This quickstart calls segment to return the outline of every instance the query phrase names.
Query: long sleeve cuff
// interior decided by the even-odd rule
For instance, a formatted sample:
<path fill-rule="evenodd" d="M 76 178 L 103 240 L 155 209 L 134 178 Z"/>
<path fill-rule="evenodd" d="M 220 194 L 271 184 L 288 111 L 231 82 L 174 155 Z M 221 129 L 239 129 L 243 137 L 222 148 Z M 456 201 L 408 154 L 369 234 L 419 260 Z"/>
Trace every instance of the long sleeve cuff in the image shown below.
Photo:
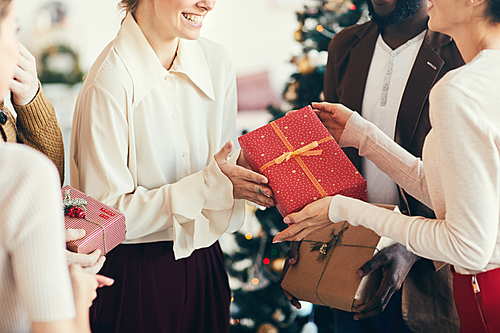
<path fill-rule="evenodd" d="M 27 132 L 31 133 L 35 133 L 43 129 L 46 125 L 46 124 L 54 119 L 55 112 L 52 105 L 43 92 L 41 85 L 38 92 L 31 102 L 23 106 L 13 104 L 15 110 L 17 114 L 18 121 L 22 123 Z"/>
<path fill-rule="evenodd" d="M 177 186 L 171 186 L 171 205 L 174 229 L 174 253 L 176 259 L 188 257 L 196 249 L 208 247 L 215 243 L 223 233 L 230 229 L 240 228 L 243 222 L 242 215 L 239 211 L 236 219 L 232 219 L 233 210 L 242 211 L 242 205 L 240 200 L 234 200 L 232 183 L 222 172 L 213 158 L 208 166 L 195 177 L 191 177 L 190 185 L 183 182 Z M 230 228 L 231 222 L 236 225 Z M 197 179 L 203 176 L 203 180 Z"/>
<path fill-rule="evenodd" d="M 409 245 L 409 234 L 412 223 L 420 217 L 409 217 L 405 215 L 355 199 L 336 194 L 332 199 L 329 208 L 329 219 L 334 223 L 347 220 L 351 225 L 356 226 L 361 225 L 374 231 L 381 236 L 387 237 L 406 246 L 409 250 L 413 252 Z"/>

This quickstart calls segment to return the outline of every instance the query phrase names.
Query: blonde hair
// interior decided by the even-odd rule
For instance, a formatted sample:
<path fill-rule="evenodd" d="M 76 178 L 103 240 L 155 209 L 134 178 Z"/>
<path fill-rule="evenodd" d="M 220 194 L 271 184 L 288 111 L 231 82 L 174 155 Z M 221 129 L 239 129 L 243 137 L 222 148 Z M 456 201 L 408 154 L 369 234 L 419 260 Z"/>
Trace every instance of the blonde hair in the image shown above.
<path fill-rule="evenodd" d="M 139 3 L 139 0 L 121 0 L 119 4 L 118 3 L 119 8 L 123 9 L 126 13 L 130 13 L 133 15 L 135 14 L 137 7 Z"/>

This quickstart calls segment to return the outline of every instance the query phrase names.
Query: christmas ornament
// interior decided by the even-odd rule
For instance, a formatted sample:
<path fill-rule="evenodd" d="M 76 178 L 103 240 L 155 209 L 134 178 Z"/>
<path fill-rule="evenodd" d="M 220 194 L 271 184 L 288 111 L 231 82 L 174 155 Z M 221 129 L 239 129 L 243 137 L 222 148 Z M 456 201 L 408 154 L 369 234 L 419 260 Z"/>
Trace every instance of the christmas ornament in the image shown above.
<path fill-rule="evenodd" d="M 301 331 L 301 333 L 318 333 L 318 329 L 317 325 L 313 322 L 307 322 L 303 327 Z"/>
<path fill-rule="evenodd" d="M 279 331 L 277 327 L 269 323 L 263 323 L 265 324 L 261 324 L 257 329 L 256 333 L 279 333 Z"/>
<path fill-rule="evenodd" d="M 85 212 L 86 208 L 87 202 L 85 199 L 75 198 L 71 198 L 70 193 L 70 189 L 65 192 L 63 202 L 64 215 L 71 217 L 84 218 L 85 218 L 86 214 Z"/>
<path fill-rule="evenodd" d="M 272 261 L 270 265 L 272 270 L 277 273 L 281 274 L 282 271 L 286 261 L 286 258 L 277 258 Z"/>

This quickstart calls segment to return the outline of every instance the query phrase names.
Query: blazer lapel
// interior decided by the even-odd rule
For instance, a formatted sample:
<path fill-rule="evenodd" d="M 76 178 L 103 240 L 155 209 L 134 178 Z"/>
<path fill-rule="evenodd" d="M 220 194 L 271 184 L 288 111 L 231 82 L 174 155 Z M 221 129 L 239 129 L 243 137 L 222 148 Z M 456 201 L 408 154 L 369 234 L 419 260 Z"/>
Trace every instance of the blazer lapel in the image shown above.
<path fill-rule="evenodd" d="M 344 88 L 345 93 L 342 99 L 342 103 L 353 110 L 361 112 L 361 108 L 365 89 L 365 86 L 374 50 L 378 35 L 378 28 L 373 24 L 374 27 L 368 26 L 366 30 L 360 32 L 357 36 L 361 39 L 360 43 L 353 47 L 350 53 L 350 59 L 348 68 L 346 72 L 346 77 L 350 79 L 344 81 Z M 363 89 L 359 89 L 361 85 Z"/>
<path fill-rule="evenodd" d="M 405 148 L 409 149 L 415 134 L 415 132 L 430 90 L 437 78 L 444 64 L 444 60 L 439 56 L 435 49 L 447 43 L 451 40 L 448 36 L 437 36 L 437 34 L 429 30 L 418 54 L 407 82 L 405 90 L 402 97 L 396 123 L 395 136 L 395 141 Z"/>

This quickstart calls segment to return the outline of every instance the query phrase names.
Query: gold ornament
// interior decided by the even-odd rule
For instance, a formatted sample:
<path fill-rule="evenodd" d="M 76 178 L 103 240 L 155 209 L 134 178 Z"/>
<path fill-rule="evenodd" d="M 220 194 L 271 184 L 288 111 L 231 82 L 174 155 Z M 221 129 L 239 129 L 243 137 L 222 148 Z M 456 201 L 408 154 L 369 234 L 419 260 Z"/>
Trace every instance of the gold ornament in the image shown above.
<path fill-rule="evenodd" d="M 303 39 L 302 28 L 302 24 L 300 24 L 300 26 L 298 30 L 294 32 L 294 39 L 298 42 L 300 43 L 304 41 Z"/>
<path fill-rule="evenodd" d="M 277 327 L 269 323 L 263 323 L 265 324 L 261 324 L 257 329 L 256 333 L 279 333 L 279 331 Z"/>
<path fill-rule="evenodd" d="M 303 57 L 297 60 L 296 64 L 301 74 L 307 74 L 312 73 L 315 69 L 310 63 L 308 58 L 306 56 Z"/>
<path fill-rule="evenodd" d="M 272 270 L 277 273 L 281 273 L 281 271 L 282 271 L 286 261 L 286 258 L 276 258 L 271 262 L 271 266 L 270 264 Z"/>

